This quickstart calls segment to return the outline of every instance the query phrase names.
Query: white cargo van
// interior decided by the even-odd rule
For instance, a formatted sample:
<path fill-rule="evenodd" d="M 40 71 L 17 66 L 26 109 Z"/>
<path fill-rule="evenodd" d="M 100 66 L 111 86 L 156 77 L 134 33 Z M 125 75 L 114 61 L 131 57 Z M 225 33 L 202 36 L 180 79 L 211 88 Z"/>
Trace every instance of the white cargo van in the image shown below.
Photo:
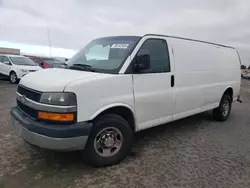
<path fill-rule="evenodd" d="M 68 69 L 48 69 L 29 74 L 22 78 L 17 90 L 17 106 L 11 109 L 12 122 L 17 134 L 33 145 L 55 150 L 84 150 L 85 157 L 92 164 L 96 166 L 104 166 L 116 164 L 126 156 L 130 149 L 134 132 L 160 125 L 212 109 L 216 120 L 223 121 L 227 120 L 230 114 L 232 102 L 239 100 L 239 93 L 241 81 L 240 58 L 235 48 L 212 43 L 176 37 L 156 35 L 149 34 L 142 37 L 136 36 L 123 36 L 99 38 L 94 40 L 67 62 Z"/>

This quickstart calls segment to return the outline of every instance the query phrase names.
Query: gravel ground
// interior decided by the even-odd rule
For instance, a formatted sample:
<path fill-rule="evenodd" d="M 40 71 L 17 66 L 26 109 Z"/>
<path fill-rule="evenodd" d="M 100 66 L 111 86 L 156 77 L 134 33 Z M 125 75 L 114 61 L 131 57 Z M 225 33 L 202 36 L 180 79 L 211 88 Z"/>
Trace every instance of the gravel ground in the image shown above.
<path fill-rule="evenodd" d="M 15 136 L 12 127 L 8 124 L 9 112 L 11 106 L 15 105 L 15 95 L 16 85 L 12 85 L 5 81 L 0 81 L 0 188 L 43 188 L 62 187 L 69 188 L 88 187 L 92 188 L 101 187 L 114 188 L 119 187 L 123 188 L 128 187 L 168 187 L 199 188 L 203 187 L 210 188 L 223 188 L 234 187 L 232 188 L 250 187 L 250 81 L 243 80 L 242 85 L 241 92 L 243 103 L 234 103 L 232 112 L 228 121 L 221 123 L 213 120 L 211 112 L 208 112 L 141 132 L 136 134 L 132 153 L 120 164 L 112 167 L 96 169 L 88 166 L 83 163 L 79 152 L 64 153 L 49 151 L 31 147 L 21 139 Z"/>

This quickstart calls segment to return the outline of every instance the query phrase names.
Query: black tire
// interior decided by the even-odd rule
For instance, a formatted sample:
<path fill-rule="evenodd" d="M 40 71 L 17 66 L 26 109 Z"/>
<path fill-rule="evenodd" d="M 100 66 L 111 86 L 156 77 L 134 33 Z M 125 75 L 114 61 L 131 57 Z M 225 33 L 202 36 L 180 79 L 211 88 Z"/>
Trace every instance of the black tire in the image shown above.
<path fill-rule="evenodd" d="M 88 163 L 95 167 L 100 167 L 111 166 L 116 164 L 123 160 L 128 154 L 131 148 L 132 144 L 133 137 L 133 133 L 131 128 L 126 120 L 120 116 L 115 114 L 106 114 L 95 120 L 94 123 L 93 128 L 83 153 L 85 159 L 87 163 Z M 100 155 L 97 151 L 96 148 L 95 144 L 97 139 L 98 139 L 98 135 L 101 131 L 106 129 L 110 127 L 113 127 L 114 129 L 119 130 L 122 135 L 122 141 L 123 139 L 121 146 L 119 150 L 117 150 L 117 153 L 112 156 L 105 157 Z"/>
<path fill-rule="evenodd" d="M 232 105 L 232 97 L 230 95 L 226 94 L 224 94 L 220 102 L 220 103 L 219 107 L 214 109 L 213 112 L 214 119 L 218 121 L 222 121 L 222 122 L 227 120 L 230 114 Z M 226 113 L 225 110 L 226 112 L 225 108 L 225 105 L 227 105 L 228 103 L 228 109 Z"/>
<path fill-rule="evenodd" d="M 10 74 L 10 82 L 13 84 L 18 83 L 18 79 L 16 74 L 13 70 Z M 15 76 L 15 80 L 14 78 Z M 12 78 L 12 76 L 13 76 L 13 77 Z"/>

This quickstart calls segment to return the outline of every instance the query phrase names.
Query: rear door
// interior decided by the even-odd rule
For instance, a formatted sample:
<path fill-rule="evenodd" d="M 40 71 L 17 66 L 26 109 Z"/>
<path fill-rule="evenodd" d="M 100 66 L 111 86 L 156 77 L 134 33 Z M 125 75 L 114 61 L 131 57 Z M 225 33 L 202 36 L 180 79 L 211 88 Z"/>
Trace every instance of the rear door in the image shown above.
<path fill-rule="evenodd" d="M 150 68 L 133 74 L 134 85 L 134 89 L 135 107 L 138 130 L 144 129 L 164 123 L 172 121 L 174 105 L 174 74 L 170 59 L 171 59 L 172 55 L 173 54 L 169 54 L 169 48 L 167 42 L 164 38 L 156 37 L 158 38 L 146 38 L 142 43 L 135 57 L 144 53 L 148 54 L 150 57 Z"/>

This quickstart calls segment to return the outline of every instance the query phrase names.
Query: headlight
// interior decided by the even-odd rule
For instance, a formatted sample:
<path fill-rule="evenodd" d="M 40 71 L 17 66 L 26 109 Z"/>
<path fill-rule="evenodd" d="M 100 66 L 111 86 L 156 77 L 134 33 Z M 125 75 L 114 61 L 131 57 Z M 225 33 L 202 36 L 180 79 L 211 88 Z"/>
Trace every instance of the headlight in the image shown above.
<path fill-rule="evenodd" d="M 22 72 L 28 72 L 28 70 L 26 69 L 18 69 Z"/>
<path fill-rule="evenodd" d="M 40 99 L 40 102 L 43 103 L 52 105 L 69 106 L 73 106 L 77 104 L 76 95 L 73 93 L 43 93 Z"/>

